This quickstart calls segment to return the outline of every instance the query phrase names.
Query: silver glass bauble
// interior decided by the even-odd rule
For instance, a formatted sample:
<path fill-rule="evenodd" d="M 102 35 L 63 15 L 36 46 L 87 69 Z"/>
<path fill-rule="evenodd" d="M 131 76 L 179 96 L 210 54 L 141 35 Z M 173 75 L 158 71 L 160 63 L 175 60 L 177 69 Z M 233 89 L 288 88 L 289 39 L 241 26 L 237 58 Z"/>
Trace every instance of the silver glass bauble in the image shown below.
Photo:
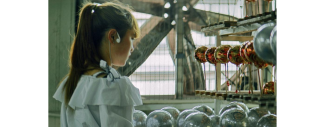
<path fill-rule="evenodd" d="M 246 127 L 247 123 L 246 113 L 242 109 L 238 108 L 233 108 L 229 109 L 224 112 L 220 115 L 220 120 L 219 122 L 221 127 Z"/>
<path fill-rule="evenodd" d="M 211 121 L 211 127 L 221 127 L 219 122 L 220 120 L 220 116 L 216 115 L 213 115 L 209 116 L 209 117 Z"/>
<path fill-rule="evenodd" d="M 179 110 L 177 108 L 168 106 L 169 107 L 165 107 L 160 110 L 162 110 L 166 111 L 170 113 L 174 119 L 174 125 L 176 125 L 176 121 L 179 115 Z"/>
<path fill-rule="evenodd" d="M 198 105 L 200 106 L 196 106 L 191 109 L 199 110 L 198 111 L 206 113 L 208 116 L 214 115 L 215 114 L 213 109 L 210 107 L 206 105 Z"/>
<path fill-rule="evenodd" d="M 276 49 L 277 45 L 276 47 L 277 43 L 276 45 L 277 41 L 277 27 L 275 26 L 272 31 L 271 33 L 270 40 L 271 43 L 270 43 L 272 51 L 275 57 L 276 58 L 277 58 L 276 55 L 277 57 L 276 53 Z M 275 60 L 274 62 L 273 60 L 274 65 L 276 65 L 276 59 Z"/>
<path fill-rule="evenodd" d="M 173 107 L 168 107 L 170 106 L 166 107 L 165 107 L 160 110 L 163 110 L 169 112 L 173 117 L 175 121 L 177 119 L 180 112 L 177 108 Z"/>
<path fill-rule="evenodd" d="M 210 119 L 205 113 L 201 112 L 195 112 L 190 114 L 185 118 L 184 127 L 209 127 L 211 126 L 211 122 Z"/>
<path fill-rule="evenodd" d="M 230 109 L 237 108 L 244 111 L 245 113 L 245 111 L 242 107 L 237 104 L 232 103 L 230 104 L 229 104 L 222 108 L 221 109 L 219 112 L 219 116 L 221 116 L 221 114 Z M 247 114 L 247 113 L 246 112 L 246 114 Z"/>
<path fill-rule="evenodd" d="M 256 36 L 254 36 L 253 45 L 255 51 L 258 57 L 262 59 L 264 61 L 269 64 L 274 64 L 273 62 L 276 58 L 274 57 L 276 57 L 273 53 L 272 49 L 271 48 L 271 44 L 270 39 L 271 33 L 276 24 L 274 23 L 267 23 L 258 28 Z"/>
<path fill-rule="evenodd" d="M 276 127 L 276 115 L 272 114 L 268 114 L 266 115 L 265 115 L 258 120 L 256 127 Z"/>
<path fill-rule="evenodd" d="M 170 113 L 166 111 L 162 110 L 154 110 L 156 111 L 152 111 L 148 116 L 146 120 L 146 127 L 174 127 L 174 119 Z"/>
<path fill-rule="evenodd" d="M 143 112 L 139 110 L 135 110 L 133 114 L 133 123 L 134 127 L 146 127 L 145 123 L 146 124 L 147 115 Z"/>
<path fill-rule="evenodd" d="M 192 109 L 187 109 L 181 112 L 180 113 L 176 121 L 176 127 L 183 127 L 184 121 L 185 123 L 185 118 L 190 114 L 196 112 L 200 112 L 198 110 Z"/>
<path fill-rule="evenodd" d="M 248 114 L 247 121 L 248 119 L 247 123 L 248 127 L 254 127 L 256 126 L 259 119 L 263 116 L 267 114 L 271 114 L 270 113 L 267 109 L 262 109 L 258 107 L 255 107 L 251 109 L 250 110 Z"/>
<path fill-rule="evenodd" d="M 234 101 L 232 102 L 231 102 L 227 105 L 239 105 L 247 114 L 249 112 L 249 108 L 246 106 L 247 105 L 241 102 Z"/>

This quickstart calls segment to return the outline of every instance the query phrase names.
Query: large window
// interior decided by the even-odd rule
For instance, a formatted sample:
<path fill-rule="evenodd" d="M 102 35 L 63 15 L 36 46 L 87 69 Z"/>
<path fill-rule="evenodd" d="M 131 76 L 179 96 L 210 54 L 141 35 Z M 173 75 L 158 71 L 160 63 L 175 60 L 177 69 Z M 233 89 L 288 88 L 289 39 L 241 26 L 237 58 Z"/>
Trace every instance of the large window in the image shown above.
<path fill-rule="evenodd" d="M 169 48 L 167 44 L 167 40 L 165 36 L 158 46 L 142 65 L 130 76 L 131 80 L 136 87 L 140 89 L 140 95 L 175 95 L 175 67 L 173 61 L 169 52 Z M 210 10 L 213 12 L 221 12 L 219 13 L 234 15 L 235 17 L 242 18 L 242 13 L 240 7 L 241 5 L 238 1 L 237 4 L 228 6 L 227 2 L 223 4 L 215 3 L 204 3 L 204 5 L 201 1 L 193 7 L 203 10 Z M 201 32 L 192 30 L 191 33 L 196 47 L 203 46 L 212 47 L 216 46 L 216 37 L 214 36 L 207 37 Z M 207 62 L 205 63 L 206 75 L 206 86 L 207 90 L 215 90 L 215 66 Z M 142 26 L 152 15 L 135 12 L 133 13 L 138 20 L 139 26 Z M 229 77 L 235 74 L 236 70 L 236 66 L 229 62 L 228 67 Z M 221 66 L 221 83 L 223 83 L 227 80 L 225 76 L 225 66 L 223 63 Z M 237 45 L 241 45 L 241 43 L 237 41 L 222 41 L 221 44 Z M 229 2 L 232 3 L 235 1 L 233 0 Z M 202 63 L 202 69 L 204 68 Z"/>

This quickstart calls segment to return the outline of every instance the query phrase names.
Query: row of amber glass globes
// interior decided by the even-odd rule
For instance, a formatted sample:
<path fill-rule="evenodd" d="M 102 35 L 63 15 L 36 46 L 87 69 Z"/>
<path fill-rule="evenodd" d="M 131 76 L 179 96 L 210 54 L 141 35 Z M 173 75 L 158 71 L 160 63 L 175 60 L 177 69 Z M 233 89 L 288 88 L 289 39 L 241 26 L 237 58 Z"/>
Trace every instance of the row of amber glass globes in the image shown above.
<path fill-rule="evenodd" d="M 214 64 L 214 65 L 218 63 L 223 64 L 230 62 L 238 66 L 241 64 L 250 64 L 254 63 L 255 66 L 259 68 L 264 68 L 268 66 L 268 65 L 272 65 L 272 63 L 268 63 L 264 61 L 256 55 L 253 45 L 253 41 L 247 41 L 240 45 L 231 46 L 229 45 L 222 45 L 217 47 L 213 47 L 209 48 L 205 46 L 198 47 L 195 51 L 195 57 L 198 62 L 202 63 L 209 62 L 210 64 Z"/>

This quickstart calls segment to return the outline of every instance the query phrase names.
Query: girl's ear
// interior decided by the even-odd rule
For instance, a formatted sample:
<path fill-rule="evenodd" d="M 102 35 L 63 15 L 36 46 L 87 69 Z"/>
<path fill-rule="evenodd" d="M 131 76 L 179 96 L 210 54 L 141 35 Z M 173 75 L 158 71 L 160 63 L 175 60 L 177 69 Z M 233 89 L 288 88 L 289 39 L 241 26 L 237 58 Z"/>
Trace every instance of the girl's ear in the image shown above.
<path fill-rule="evenodd" d="M 110 40 L 108 41 L 112 43 L 115 42 L 118 37 L 116 36 L 117 32 L 115 29 L 110 29 L 107 33 L 107 39 Z"/>

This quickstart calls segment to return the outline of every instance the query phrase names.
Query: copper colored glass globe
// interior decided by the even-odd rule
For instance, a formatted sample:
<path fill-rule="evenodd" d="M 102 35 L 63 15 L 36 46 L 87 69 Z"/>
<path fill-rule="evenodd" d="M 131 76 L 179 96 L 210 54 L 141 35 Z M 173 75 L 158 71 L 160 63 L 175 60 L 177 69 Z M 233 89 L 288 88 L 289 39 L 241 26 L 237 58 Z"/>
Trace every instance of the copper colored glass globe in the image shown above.
<path fill-rule="evenodd" d="M 265 85 L 263 87 L 263 94 L 274 94 L 274 82 L 272 81 L 270 82 L 265 83 Z"/>
<path fill-rule="evenodd" d="M 162 110 L 154 110 L 156 111 L 152 111 L 148 116 L 146 120 L 146 127 L 171 127 L 175 126 L 174 124 L 174 122 L 175 124 L 174 119 L 170 113 L 166 111 Z"/>
<path fill-rule="evenodd" d="M 248 62 L 252 62 L 250 63 L 254 62 L 255 58 L 256 60 L 256 55 L 255 51 L 253 47 L 253 42 L 248 42 L 245 47 L 244 52 L 244 54 L 246 58 L 248 61 Z"/>
<path fill-rule="evenodd" d="M 229 62 L 227 55 L 228 51 L 231 47 L 230 45 L 220 45 L 222 46 L 218 46 L 215 52 L 215 56 L 214 54 L 216 60 L 217 60 L 218 63 L 220 63 L 224 64 Z"/>
<path fill-rule="evenodd" d="M 183 127 L 185 120 L 186 117 L 190 114 L 196 112 L 200 112 L 197 110 L 191 109 L 187 109 L 183 111 L 179 114 L 179 115 L 176 121 L 177 126 L 179 127 Z"/>
<path fill-rule="evenodd" d="M 271 114 L 268 110 L 259 108 L 260 107 L 255 107 L 251 109 L 250 110 L 248 114 L 247 121 L 248 119 L 247 124 L 247 126 L 250 127 L 254 127 L 256 126 L 259 119 L 263 116 L 269 114 Z"/>
<path fill-rule="evenodd" d="M 185 127 L 211 127 L 211 121 L 210 119 L 205 113 L 201 112 L 197 112 L 189 114 L 185 119 L 184 126 Z"/>
<path fill-rule="evenodd" d="M 207 62 L 205 52 L 206 54 L 206 52 L 208 48 L 204 46 L 202 46 L 198 48 L 195 50 L 195 57 L 198 62 L 202 63 Z"/>
<path fill-rule="evenodd" d="M 264 61 L 261 59 L 256 55 L 256 60 L 255 58 L 254 65 L 258 68 L 264 68 L 268 66 L 268 64 Z"/>
<path fill-rule="evenodd" d="M 247 123 L 247 119 L 246 114 L 244 111 L 244 110 L 237 108 L 234 108 L 230 109 L 226 111 L 220 115 L 220 120 L 219 122 L 221 127 L 246 127 Z"/>
<path fill-rule="evenodd" d="M 266 115 L 265 115 L 258 120 L 256 127 L 276 127 L 276 115 L 272 114 L 268 114 Z"/>
<path fill-rule="evenodd" d="M 211 115 L 213 116 L 209 116 L 209 117 L 211 121 L 211 127 L 221 127 L 219 122 L 220 120 L 220 116 L 216 115 Z"/>
<path fill-rule="evenodd" d="M 146 124 L 147 115 L 143 112 L 139 110 L 135 110 L 133 114 L 133 123 L 134 127 L 146 127 L 145 123 Z"/>
<path fill-rule="evenodd" d="M 160 110 L 163 110 L 169 112 L 173 117 L 175 121 L 175 125 L 176 124 L 176 120 L 178 117 L 179 113 L 180 113 L 178 109 L 174 107 L 165 107 Z"/>
<path fill-rule="evenodd" d="M 247 43 L 245 47 L 244 54 L 246 58 L 250 63 L 254 63 L 256 67 L 260 68 L 264 68 L 267 67 L 267 63 L 265 62 L 257 56 L 253 46 L 253 42 L 248 42 L 250 43 Z"/>
<path fill-rule="evenodd" d="M 207 114 L 209 116 L 214 115 L 215 114 L 213 109 L 210 107 L 206 105 L 198 105 L 200 106 L 196 106 L 191 109 L 194 109 Z"/>
<path fill-rule="evenodd" d="M 236 45 L 238 46 L 235 46 L 229 49 L 227 55 L 227 57 L 229 61 L 237 66 L 244 62 L 245 61 L 241 58 L 240 53 L 240 45 Z"/>
<path fill-rule="evenodd" d="M 217 64 L 217 62 L 214 56 L 216 48 L 217 47 L 213 47 L 209 48 L 206 52 L 206 58 L 209 63 L 213 64 Z"/>
<path fill-rule="evenodd" d="M 240 48 L 240 52 L 238 53 L 240 53 L 240 57 L 243 61 L 243 63 L 248 64 L 246 63 L 250 64 L 248 60 L 246 59 L 245 55 L 244 51 L 245 53 L 245 48 L 249 41 L 247 41 L 243 43 Z"/>

